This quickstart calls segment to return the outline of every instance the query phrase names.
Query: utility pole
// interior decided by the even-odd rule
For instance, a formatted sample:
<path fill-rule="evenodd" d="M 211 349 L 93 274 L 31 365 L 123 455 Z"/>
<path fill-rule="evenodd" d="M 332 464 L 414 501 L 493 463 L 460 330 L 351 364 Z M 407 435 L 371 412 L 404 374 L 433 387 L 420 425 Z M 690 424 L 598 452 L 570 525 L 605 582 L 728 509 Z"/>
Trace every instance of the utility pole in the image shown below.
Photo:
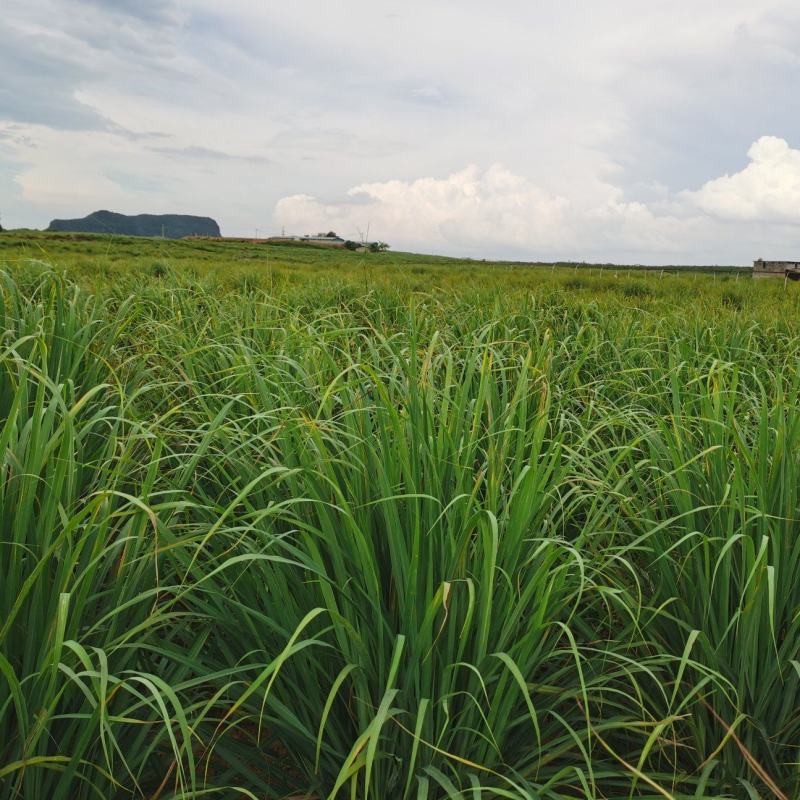
<path fill-rule="evenodd" d="M 364 286 L 365 295 L 368 291 L 368 280 L 367 259 L 368 247 L 367 243 L 368 241 L 370 224 L 368 223 L 366 231 L 366 236 L 359 228 L 358 231 L 362 241 L 363 255 L 363 264 Z"/>

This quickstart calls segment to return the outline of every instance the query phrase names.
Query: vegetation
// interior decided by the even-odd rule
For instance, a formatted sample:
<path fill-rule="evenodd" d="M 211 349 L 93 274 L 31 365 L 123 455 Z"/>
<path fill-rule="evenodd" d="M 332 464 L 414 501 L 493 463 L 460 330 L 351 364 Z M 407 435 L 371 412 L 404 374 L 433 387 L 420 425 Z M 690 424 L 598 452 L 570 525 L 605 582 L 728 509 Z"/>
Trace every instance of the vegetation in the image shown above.
<path fill-rule="evenodd" d="M 179 242 L 11 234 L 0 239 L 0 576 L 0 797 L 5 798 L 528 798 L 794 798 L 800 795 L 800 346 L 798 286 L 739 276 L 536 268 L 411 256 L 203 241 Z"/>

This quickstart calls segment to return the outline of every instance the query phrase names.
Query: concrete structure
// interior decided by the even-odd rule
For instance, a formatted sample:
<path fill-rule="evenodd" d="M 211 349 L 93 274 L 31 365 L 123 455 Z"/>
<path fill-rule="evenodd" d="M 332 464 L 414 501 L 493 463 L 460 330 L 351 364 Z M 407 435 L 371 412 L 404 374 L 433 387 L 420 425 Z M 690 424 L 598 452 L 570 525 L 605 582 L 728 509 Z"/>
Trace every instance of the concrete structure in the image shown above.
<path fill-rule="evenodd" d="M 268 242 L 277 243 L 295 242 L 312 244 L 333 247 L 344 247 L 345 243 L 344 239 L 335 235 L 333 236 L 323 233 L 315 235 L 291 236 L 279 236 L 269 237 Z"/>
<path fill-rule="evenodd" d="M 788 279 L 793 280 L 800 280 L 800 262 L 790 261 L 766 261 L 762 259 L 757 259 L 753 265 L 753 277 L 758 279 L 771 277 Z"/>

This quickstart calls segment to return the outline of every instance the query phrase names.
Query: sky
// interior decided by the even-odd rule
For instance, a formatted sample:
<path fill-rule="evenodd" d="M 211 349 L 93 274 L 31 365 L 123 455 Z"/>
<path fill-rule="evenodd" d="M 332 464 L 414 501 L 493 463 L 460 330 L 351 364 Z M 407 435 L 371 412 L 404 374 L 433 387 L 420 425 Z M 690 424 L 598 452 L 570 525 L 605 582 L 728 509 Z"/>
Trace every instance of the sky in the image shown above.
<path fill-rule="evenodd" d="M 657 264 L 749 264 L 754 258 L 800 259 L 800 4 L 795 0 L 496 0 L 294 0 L 3 0 L 0 29 L 0 221 L 4 227 L 45 227 L 52 218 L 79 217 L 101 208 L 126 213 L 185 213 L 213 216 L 228 236 L 313 233 L 332 229 L 346 238 L 383 239 L 395 249 L 475 257 Z"/>

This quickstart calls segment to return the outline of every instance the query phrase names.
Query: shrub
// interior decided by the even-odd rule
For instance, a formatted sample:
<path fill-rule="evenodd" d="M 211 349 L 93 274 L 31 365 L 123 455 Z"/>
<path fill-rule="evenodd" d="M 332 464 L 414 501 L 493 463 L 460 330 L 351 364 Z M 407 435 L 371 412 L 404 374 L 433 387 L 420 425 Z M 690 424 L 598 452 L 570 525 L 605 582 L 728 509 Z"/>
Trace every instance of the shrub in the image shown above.
<path fill-rule="evenodd" d="M 731 289 L 727 289 L 721 293 L 721 301 L 723 305 L 736 311 L 741 311 L 744 306 L 744 297 L 738 292 Z"/>
<path fill-rule="evenodd" d="M 650 297 L 654 296 L 654 292 L 650 287 L 643 283 L 638 281 L 629 281 L 622 284 L 620 288 L 623 295 L 627 298 L 635 298 L 637 299 Z"/>

